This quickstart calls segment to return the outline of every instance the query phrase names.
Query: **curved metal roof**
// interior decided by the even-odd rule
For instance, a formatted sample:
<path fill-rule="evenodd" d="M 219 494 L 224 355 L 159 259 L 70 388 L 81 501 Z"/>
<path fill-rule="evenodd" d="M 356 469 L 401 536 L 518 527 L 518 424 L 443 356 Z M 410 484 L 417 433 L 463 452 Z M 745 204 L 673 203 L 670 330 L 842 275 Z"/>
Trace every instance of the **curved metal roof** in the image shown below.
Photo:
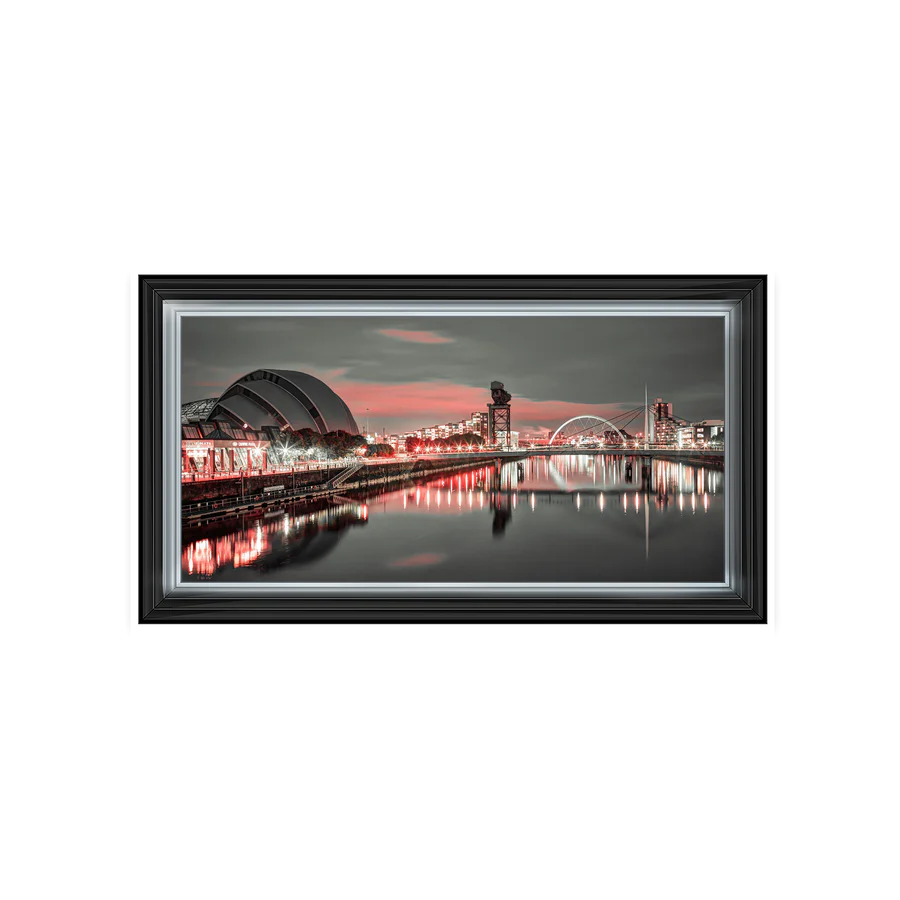
<path fill-rule="evenodd" d="M 340 430 L 353 434 L 359 434 L 359 428 L 346 404 L 330 387 L 320 380 L 306 373 L 288 370 L 258 369 L 243 376 L 227 388 L 217 400 L 209 415 L 210 420 L 224 420 L 258 429 L 267 424 L 294 430 L 309 428 L 323 433 Z"/>

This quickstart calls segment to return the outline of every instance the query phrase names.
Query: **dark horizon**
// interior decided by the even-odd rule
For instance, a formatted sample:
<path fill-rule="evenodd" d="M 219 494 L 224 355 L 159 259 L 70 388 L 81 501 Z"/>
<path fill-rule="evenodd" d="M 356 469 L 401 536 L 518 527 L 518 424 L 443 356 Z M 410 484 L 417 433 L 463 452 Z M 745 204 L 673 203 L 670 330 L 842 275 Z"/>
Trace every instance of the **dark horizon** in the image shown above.
<path fill-rule="evenodd" d="M 182 402 L 217 396 L 236 379 L 257 368 L 295 369 L 319 377 L 344 399 L 362 429 L 368 417 L 370 431 L 396 433 L 463 419 L 490 402 L 490 381 L 499 379 L 512 394 L 513 430 L 540 434 L 551 431 L 568 418 L 584 414 L 610 416 L 643 404 L 645 382 L 651 403 L 657 396 L 672 404 L 674 414 L 687 420 L 724 419 L 724 326 L 721 317 L 512 316 L 508 317 L 397 316 L 265 317 L 187 317 L 182 317 Z"/>

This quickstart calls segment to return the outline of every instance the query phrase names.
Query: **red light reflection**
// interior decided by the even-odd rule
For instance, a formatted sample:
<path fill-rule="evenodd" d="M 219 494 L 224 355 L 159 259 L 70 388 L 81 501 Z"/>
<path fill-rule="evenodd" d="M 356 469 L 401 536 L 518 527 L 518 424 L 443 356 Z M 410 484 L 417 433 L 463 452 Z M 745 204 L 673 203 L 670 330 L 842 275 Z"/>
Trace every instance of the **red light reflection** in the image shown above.
<path fill-rule="evenodd" d="M 270 549 L 271 543 L 267 535 L 259 525 L 254 532 L 250 532 L 249 540 L 241 538 L 234 542 L 234 558 L 233 563 L 235 568 L 251 565 L 263 553 Z"/>

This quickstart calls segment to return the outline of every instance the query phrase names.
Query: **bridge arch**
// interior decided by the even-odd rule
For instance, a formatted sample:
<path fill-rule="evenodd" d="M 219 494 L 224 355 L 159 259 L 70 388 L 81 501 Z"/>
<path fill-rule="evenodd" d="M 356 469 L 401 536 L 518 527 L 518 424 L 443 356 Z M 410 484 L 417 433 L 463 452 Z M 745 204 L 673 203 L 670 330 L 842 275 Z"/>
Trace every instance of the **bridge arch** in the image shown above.
<path fill-rule="evenodd" d="M 624 446 L 627 441 L 625 436 L 620 429 L 607 419 L 593 415 L 582 415 L 571 418 L 558 427 L 549 441 L 547 446 L 552 446 L 558 435 L 574 423 L 585 423 L 574 428 L 567 431 L 567 437 L 572 437 L 589 429 L 599 423 L 603 423 L 618 434 L 622 440 Z"/>

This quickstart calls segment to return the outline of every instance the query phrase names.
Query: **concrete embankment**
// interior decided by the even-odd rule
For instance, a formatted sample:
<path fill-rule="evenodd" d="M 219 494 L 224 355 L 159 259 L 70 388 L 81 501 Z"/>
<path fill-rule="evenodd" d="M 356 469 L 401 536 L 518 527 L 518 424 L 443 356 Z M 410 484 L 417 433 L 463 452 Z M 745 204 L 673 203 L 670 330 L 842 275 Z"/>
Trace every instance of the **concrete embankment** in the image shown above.
<path fill-rule="evenodd" d="M 232 478 L 191 482 L 182 482 L 182 504 L 192 504 L 204 501 L 237 499 L 262 493 L 268 488 L 283 486 L 288 490 L 320 486 L 344 469 L 333 468 L 320 470 L 275 473 L 248 476 L 242 479 Z"/>
<path fill-rule="evenodd" d="M 666 453 L 658 453 L 654 454 L 654 458 L 664 459 L 664 460 L 697 465 L 724 470 L 724 454 L 705 453 L 701 451 L 678 451 L 670 454 Z"/>
<path fill-rule="evenodd" d="M 526 456 L 540 456 L 548 454 L 555 456 L 580 456 L 584 455 L 618 457 L 631 457 L 648 456 L 653 459 L 660 459 L 724 469 L 724 452 L 713 450 L 683 449 L 679 450 L 675 449 L 668 451 L 653 448 L 649 451 L 643 451 L 639 449 L 626 449 L 606 448 L 602 450 L 598 449 L 568 448 L 554 448 L 550 451 L 546 448 L 535 448 L 524 451 Z"/>
<path fill-rule="evenodd" d="M 602 450 L 598 449 L 564 448 L 549 450 L 545 448 L 537 448 L 524 451 L 527 456 L 539 456 L 549 454 L 555 456 L 579 456 L 583 455 L 617 457 L 644 457 L 724 469 L 724 452 L 715 450 L 685 449 L 660 450 L 655 448 L 648 451 L 638 449 L 624 449 L 606 448 Z"/>
<path fill-rule="evenodd" d="M 493 457 L 486 454 L 453 454 L 449 455 L 392 459 L 364 464 L 337 485 L 330 484 L 351 467 L 303 472 L 285 472 L 245 477 L 241 487 L 241 479 L 226 479 L 182 484 L 182 519 L 187 523 L 199 523 L 301 499 L 314 499 L 355 490 L 362 490 L 394 482 L 409 481 L 444 472 L 455 471 L 493 463 Z M 512 458 L 504 453 L 504 461 Z"/>

